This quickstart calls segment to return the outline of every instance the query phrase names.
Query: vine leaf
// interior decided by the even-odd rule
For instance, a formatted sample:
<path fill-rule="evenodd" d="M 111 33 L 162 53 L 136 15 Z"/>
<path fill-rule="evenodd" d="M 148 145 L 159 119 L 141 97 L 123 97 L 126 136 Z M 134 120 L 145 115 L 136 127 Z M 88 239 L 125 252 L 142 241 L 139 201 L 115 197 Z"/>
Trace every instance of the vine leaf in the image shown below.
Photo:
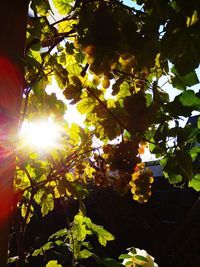
<path fill-rule="evenodd" d="M 177 151 L 176 152 L 176 157 L 178 165 L 180 172 L 180 173 L 185 181 L 190 181 L 192 179 L 193 175 L 193 171 L 192 160 L 191 155 L 183 151 L 179 150 Z"/>
<path fill-rule="evenodd" d="M 196 96 L 193 90 L 188 90 L 184 92 L 179 96 L 180 101 L 182 104 L 182 105 L 190 107 L 193 106 L 198 108 L 199 110 L 200 102 L 200 98 Z"/>
<path fill-rule="evenodd" d="M 53 210 L 54 206 L 54 202 L 53 195 L 51 194 L 46 195 L 44 194 L 42 198 L 41 207 L 41 212 L 43 217 L 48 214 L 48 212 Z"/>
<path fill-rule="evenodd" d="M 49 261 L 46 265 L 46 267 L 62 267 L 62 265 L 60 264 L 58 264 L 57 260 L 53 260 Z"/>
<path fill-rule="evenodd" d="M 186 90 L 186 88 L 194 85 L 200 82 L 197 75 L 195 71 L 191 72 L 188 74 L 184 76 L 180 76 L 176 70 L 174 66 L 171 70 L 172 72 L 175 76 L 172 80 L 172 85 L 177 89 L 182 90 Z"/>
<path fill-rule="evenodd" d="M 196 174 L 189 183 L 189 187 L 191 187 L 197 191 L 200 191 L 200 174 Z"/>
<path fill-rule="evenodd" d="M 87 97 L 83 99 L 77 104 L 77 110 L 82 114 L 88 114 L 92 112 L 95 106 L 95 101 L 94 99 L 90 97 Z"/>
<path fill-rule="evenodd" d="M 85 259 L 90 257 L 94 254 L 92 252 L 86 249 L 82 249 L 84 250 L 80 251 L 80 258 L 84 259 L 83 258 Z"/>
<path fill-rule="evenodd" d="M 53 3 L 54 5 L 57 9 L 59 13 L 65 15 L 70 11 L 71 7 L 71 5 L 70 4 L 74 1 L 70 0 L 53 0 Z"/>
<path fill-rule="evenodd" d="M 45 251 L 46 251 L 52 248 L 53 246 L 53 242 L 47 242 L 47 243 L 43 245 L 43 246 L 38 249 L 34 250 L 34 253 L 33 251 L 32 256 L 34 256 L 43 255 Z"/>

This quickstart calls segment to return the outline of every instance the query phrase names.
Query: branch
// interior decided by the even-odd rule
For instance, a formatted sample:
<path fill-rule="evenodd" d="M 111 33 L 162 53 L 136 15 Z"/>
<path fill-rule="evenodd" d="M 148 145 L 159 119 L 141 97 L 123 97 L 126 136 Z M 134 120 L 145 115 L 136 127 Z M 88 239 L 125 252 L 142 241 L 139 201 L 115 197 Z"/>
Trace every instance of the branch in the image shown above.
<path fill-rule="evenodd" d="M 77 19 L 76 14 L 76 13 L 77 12 L 73 11 L 66 16 L 66 17 L 54 22 L 54 23 L 51 24 L 51 26 L 55 26 L 57 24 L 65 21 Z"/>
<path fill-rule="evenodd" d="M 114 69 L 113 72 L 115 74 L 121 74 L 125 76 L 127 76 L 133 79 L 137 79 L 143 81 L 144 81 L 149 84 L 151 83 L 147 80 L 147 79 L 135 76 L 131 74 L 129 74 L 123 71 L 116 69 Z"/>

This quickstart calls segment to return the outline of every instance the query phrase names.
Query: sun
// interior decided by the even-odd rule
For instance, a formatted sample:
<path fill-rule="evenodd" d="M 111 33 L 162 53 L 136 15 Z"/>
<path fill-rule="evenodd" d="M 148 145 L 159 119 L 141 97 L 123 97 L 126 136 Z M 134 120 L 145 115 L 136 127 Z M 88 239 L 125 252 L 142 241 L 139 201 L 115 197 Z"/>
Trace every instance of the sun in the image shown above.
<path fill-rule="evenodd" d="M 25 146 L 30 146 L 36 149 L 43 150 L 47 150 L 59 147 L 59 141 L 61 137 L 61 128 L 50 118 L 46 119 L 48 120 L 40 120 L 32 122 L 26 121 L 24 122 L 20 131 L 20 137 L 23 142 Z"/>

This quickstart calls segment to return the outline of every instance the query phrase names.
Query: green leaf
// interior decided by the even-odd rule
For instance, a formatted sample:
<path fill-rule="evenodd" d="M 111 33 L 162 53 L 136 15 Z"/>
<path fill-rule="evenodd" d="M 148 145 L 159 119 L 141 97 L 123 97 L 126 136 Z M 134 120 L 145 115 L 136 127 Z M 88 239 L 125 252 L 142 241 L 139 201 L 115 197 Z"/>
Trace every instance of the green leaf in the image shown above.
<path fill-rule="evenodd" d="M 179 96 L 176 96 L 174 100 L 174 101 L 171 102 L 166 104 L 164 108 L 166 112 L 167 112 L 171 115 L 176 118 L 179 116 L 189 117 L 191 115 L 193 110 L 194 110 L 194 108 L 189 106 L 184 106 L 181 102 L 179 98 Z M 185 92 L 187 92 L 186 90 Z"/>
<path fill-rule="evenodd" d="M 149 107 L 152 103 L 152 95 L 148 93 L 146 94 L 145 95 L 147 107 Z"/>
<path fill-rule="evenodd" d="M 80 134 L 79 136 L 80 132 L 80 126 L 78 124 L 74 123 L 72 123 L 69 131 L 69 135 L 71 140 L 74 141 L 75 144 L 78 144 L 80 140 Z"/>
<path fill-rule="evenodd" d="M 35 193 L 34 198 L 35 202 L 40 205 L 41 204 L 41 200 L 44 193 L 44 190 L 42 189 L 40 189 Z"/>
<path fill-rule="evenodd" d="M 124 82 L 120 84 L 120 89 L 117 95 L 116 100 L 123 99 L 127 96 L 130 96 L 131 95 L 130 90 L 130 86 L 128 82 L 124 81 L 122 81 Z"/>
<path fill-rule="evenodd" d="M 135 258 L 142 261 L 147 262 L 148 262 L 148 258 L 147 260 L 144 256 L 140 255 L 135 255 Z"/>
<path fill-rule="evenodd" d="M 195 33 L 193 27 L 188 28 L 181 25 L 175 21 L 171 21 L 168 25 L 166 32 L 162 39 L 161 44 L 163 52 L 162 55 L 170 60 L 175 66 L 178 72 L 181 76 L 185 76 L 187 74 L 191 72 L 198 67 L 199 63 L 199 54 L 198 54 L 200 43 L 200 38 L 196 30 Z"/>
<path fill-rule="evenodd" d="M 200 174 L 196 174 L 192 179 L 193 180 L 189 181 L 189 187 L 191 187 L 197 191 L 200 191 Z"/>
<path fill-rule="evenodd" d="M 93 223 L 93 229 L 97 235 L 97 237 L 99 242 L 102 246 L 106 246 L 107 245 L 107 241 L 111 241 L 115 239 L 113 235 L 106 230 L 101 226 L 95 225 Z"/>
<path fill-rule="evenodd" d="M 171 185 L 172 184 L 176 184 L 182 181 L 182 176 L 177 174 L 171 173 L 170 173 L 168 178 Z"/>
<path fill-rule="evenodd" d="M 90 97 L 87 97 L 83 99 L 77 104 L 77 110 L 82 114 L 88 114 L 92 112 L 95 106 L 95 101 L 94 99 Z"/>
<path fill-rule="evenodd" d="M 175 155 L 168 157 L 166 161 L 166 163 L 163 169 L 165 175 L 169 180 L 170 183 L 173 184 L 177 183 L 181 181 L 182 181 L 182 177 L 178 172 L 177 162 L 175 156 Z"/>
<path fill-rule="evenodd" d="M 137 251 L 135 247 L 130 247 L 126 249 L 133 254 L 133 255 L 138 253 L 137 252 Z"/>
<path fill-rule="evenodd" d="M 25 223 L 29 224 L 28 223 L 30 222 L 32 215 L 33 217 L 34 207 L 32 205 L 29 207 L 24 203 L 23 202 L 21 209 L 21 214 L 24 219 L 26 216 L 26 221 Z M 28 215 L 27 217 L 27 213 L 28 211 Z"/>
<path fill-rule="evenodd" d="M 92 250 L 93 248 L 93 247 L 90 242 L 82 242 L 82 246 L 86 247 L 88 250 Z"/>
<path fill-rule="evenodd" d="M 111 258 L 104 258 L 102 264 L 107 267 L 118 267 L 122 266 L 121 263 L 120 263 L 115 260 Z"/>
<path fill-rule="evenodd" d="M 48 15 L 50 8 L 51 10 L 49 3 L 49 1 L 39 0 L 35 0 L 31 2 L 31 8 L 35 11 L 42 16 Z"/>
<path fill-rule="evenodd" d="M 176 76 L 172 79 L 172 84 L 176 89 L 185 90 L 186 90 L 186 88 L 194 85 L 198 83 L 199 83 L 198 77 L 195 71 L 191 72 L 188 74 L 184 76 L 180 76 L 177 72 L 175 68 L 174 67 L 171 69 L 172 73 Z"/>
<path fill-rule="evenodd" d="M 46 267 L 62 267 L 62 265 L 60 264 L 58 264 L 57 260 L 53 260 L 49 261 L 46 265 Z"/>
<path fill-rule="evenodd" d="M 35 252 L 32 253 L 32 257 L 33 256 L 43 255 L 45 251 L 49 250 L 49 249 L 53 248 L 53 243 L 52 242 L 48 242 L 40 248 L 33 251 Z"/>
<path fill-rule="evenodd" d="M 189 151 L 189 152 L 191 155 L 194 154 L 200 154 L 200 147 L 199 146 L 196 146 L 192 147 Z"/>
<path fill-rule="evenodd" d="M 125 254 L 121 254 L 119 257 L 119 259 L 129 259 L 133 257 L 133 255 Z"/>
<path fill-rule="evenodd" d="M 19 260 L 19 257 L 17 256 L 13 256 L 15 257 L 9 257 L 7 262 L 8 264 L 15 263 Z"/>
<path fill-rule="evenodd" d="M 53 210 L 54 206 L 54 199 L 52 194 L 46 194 L 48 195 L 43 195 L 41 205 L 41 212 L 43 217 L 48 214 L 48 212 Z"/>
<path fill-rule="evenodd" d="M 71 10 L 71 6 L 70 4 L 74 1 L 72 0 L 53 0 L 53 3 L 56 8 L 57 8 L 59 13 L 65 15 Z"/>
<path fill-rule="evenodd" d="M 91 235 L 92 233 L 90 229 L 89 230 L 87 226 L 84 222 L 84 216 L 80 214 L 77 214 L 74 218 L 74 224 L 73 229 L 74 233 L 76 236 L 77 240 L 82 241 L 80 242 L 84 241 L 87 235 Z"/>
<path fill-rule="evenodd" d="M 198 111 L 200 108 L 200 98 L 198 98 L 195 94 L 193 90 L 187 90 L 183 92 L 179 97 L 180 101 L 182 104 L 182 105 L 190 107 L 195 106 L 193 107 L 198 107 Z"/>
<path fill-rule="evenodd" d="M 180 173 L 185 180 L 188 181 L 192 179 L 193 173 L 193 168 L 191 155 L 190 155 L 184 151 L 179 150 L 177 151 L 176 152 L 176 157 L 178 165 L 180 172 Z"/>
<path fill-rule="evenodd" d="M 92 252 L 86 249 L 83 249 L 82 252 L 81 250 L 79 255 L 81 255 L 79 257 L 83 259 L 85 259 L 90 257 L 94 254 Z"/>
<path fill-rule="evenodd" d="M 129 266 L 129 267 L 133 265 L 133 261 L 127 261 L 125 264 L 125 266 Z"/>
<path fill-rule="evenodd" d="M 66 236 L 68 232 L 69 231 L 65 228 L 63 229 L 62 229 L 53 234 L 49 237 L 49 240 L 54 239 L 60 238 Z"/>

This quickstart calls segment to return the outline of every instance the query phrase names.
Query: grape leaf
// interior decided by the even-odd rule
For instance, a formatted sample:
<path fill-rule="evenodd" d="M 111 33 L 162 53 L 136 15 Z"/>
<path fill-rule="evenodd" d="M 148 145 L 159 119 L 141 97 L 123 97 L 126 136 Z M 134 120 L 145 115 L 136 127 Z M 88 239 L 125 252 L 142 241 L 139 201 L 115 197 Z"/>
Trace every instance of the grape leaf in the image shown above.
<path fill-rule="evenodd" d="M 71 5 L 70 4 L 74 1 L 70 0 L 53 0 L 53 3 L 56 8 L 57 8 L 59 13 L 65 15 L 70 11 L 71 7 Z"/>
<path fill-rule="evenodd" d="M 49 261 L 46 265 L 46 267 L 62 267 L 62 265 L 60 264 L 58 264 L 57 260 L 53 260 Z"/>
<path fill-rule="evenodd" d="M 41 212 L 43 217 L 48 214 L 48 212 L 53 210 L 54 206 L 54 202 L 53 195 L 51 194 L 47 194 L 49 195 L 43 195 L 41 205 Z"/>
<path fill-rule="evenodd" d="M 195 189 L 196 191 L 200 191 L 200 174 L 196 174 L 192 179 L 193 180 L 189 181 L 189 187 L 191 187 Z"/>

